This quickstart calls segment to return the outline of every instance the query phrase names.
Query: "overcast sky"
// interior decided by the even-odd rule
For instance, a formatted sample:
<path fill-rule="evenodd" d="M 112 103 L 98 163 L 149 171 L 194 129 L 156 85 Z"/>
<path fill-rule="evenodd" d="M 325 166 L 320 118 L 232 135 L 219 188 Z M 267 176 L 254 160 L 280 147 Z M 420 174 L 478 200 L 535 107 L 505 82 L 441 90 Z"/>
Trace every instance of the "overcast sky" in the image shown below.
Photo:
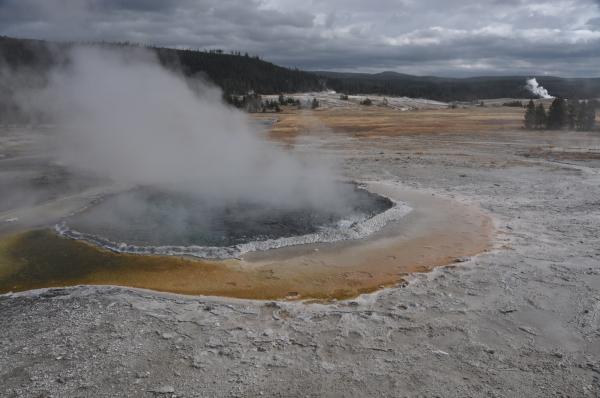
<path fill-rule="evenodd" d="M 423 75 L 463 76 L 489 74 L 507 74 L 581 76 L 600 76 L 600 0 L 485 0 L 473 1 L 439 0 L 0 0 L 0 35 L 63 40 L 87 40 L 132 41 L 145 44 L 189 48 L 220 48 L 257 54 L 278 64 L 306 69 L 358 71 L 370 72 L 388 70 Z"/>

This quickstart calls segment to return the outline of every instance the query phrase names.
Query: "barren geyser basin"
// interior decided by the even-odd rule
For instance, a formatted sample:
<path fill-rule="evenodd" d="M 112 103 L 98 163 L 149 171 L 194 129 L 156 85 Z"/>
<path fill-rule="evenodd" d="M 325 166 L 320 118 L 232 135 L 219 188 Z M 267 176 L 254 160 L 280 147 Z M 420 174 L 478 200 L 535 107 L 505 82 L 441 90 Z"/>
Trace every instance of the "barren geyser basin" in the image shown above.
<path fill-rule="evenodd" d="M 41 229 L 7 236 L 0 247 L 0 292 L 83 284 L 118 285 L 197 295 L 214 295 L 260 299 L 347 298 L 399 283 L 411 272 L 426 271 L 487 249 L 492 233 L 492 221 L 477 208 L 404 188 L 393 181 L 343 181 L 334 159 L 310 157 L 267 137 L 249 117 L 222 104 L 220 91 L 200 81 L 188 81 L 159 65 L 150 52 L 126 53 L 104 50 L 74 49 L 70 55 L 71 63 L 52 72 L 46 88 L 27 95 L 28 105 L 41 112 L 50 112 L 54 125 L 47 144 L 56 161 L 69 169 L 101 180 L 108 186 L 74 204 L 32 222 Z"/>
<path fill-rule="evenodd" d="M 376 0 L 0 0 L 0 398 L 551 398 L 600 398 L 600 0 Z"/>

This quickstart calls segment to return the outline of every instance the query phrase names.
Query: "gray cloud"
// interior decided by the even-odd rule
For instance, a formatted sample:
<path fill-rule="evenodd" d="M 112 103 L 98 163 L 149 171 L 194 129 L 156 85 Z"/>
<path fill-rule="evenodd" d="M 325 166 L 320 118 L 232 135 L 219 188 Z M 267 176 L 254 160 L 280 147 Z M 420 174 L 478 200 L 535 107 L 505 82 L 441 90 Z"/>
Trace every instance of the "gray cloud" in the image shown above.
<path fill-rule="evenodd" d="M 588 20 L 586 24 L 590 29 L 599 28 L 600 28 L 600 17 L 595 17 L 597 18 L 592 18 Z"/>
<path fill-rule="evenodd" d="M 374 2 L 359 0 L 308 0 L 301 2 L 294 0 L 0 0 L 0 34 L 15 36 L 64 40 L 124 40 L 175 47 L 212 48 L 247 51 L 284 65 L 312 69 L 369 71 L 392 70 L 418 74 L 461 75 L 518 73 L 531 74 L 558 74 L 568 76 L 599 76 L 600 42 L 600 0 L 482 0 L 478 1 L 406 0 L 381 0 Z"/>

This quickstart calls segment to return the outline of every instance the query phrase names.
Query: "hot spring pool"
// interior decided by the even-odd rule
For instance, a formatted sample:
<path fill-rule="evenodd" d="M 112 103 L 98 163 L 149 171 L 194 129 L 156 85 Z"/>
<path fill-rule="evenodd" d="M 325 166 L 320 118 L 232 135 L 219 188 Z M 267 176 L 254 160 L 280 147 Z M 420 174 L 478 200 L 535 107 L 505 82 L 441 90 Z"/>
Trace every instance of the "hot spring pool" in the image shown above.
<path fill-rule="evenodd" d="M 237 211 L 250 205 L 226 206 L 206 209 L 198 199 L 145 189 L 140 189 L 109 196 L 80 213 L 69 217 L 56 228 L 59 234 L 75 239 L 66 239 L 46 229 L 33 230 L 0 239 L 0 294 L 49 287 L 85 285 L 117 285 L 183 294 L 221 296 L 256 299 L 344 299 L 396 284 L 411 272 L 422 272 L 450 263 L 457 258 L 474 255 L 488 248 L 494 233 L 492 220 L 478 208 L 422 192 L 402 188 L 393 183 L 371 182 L 367 188 L 381 197 L 352 187 L 345 195 L 352 195 L 352 205 L 342 212 L 304 212 L 299 209 L 286 216 L 275 217 L 268 211 L 266 220 L 260 211 Z M 200 216 L 201 212 L 217 218 L 214 224 L 172 223 L 171 209 L 180 209 L 180 219 L 189 220 L 185 215 L 197 208 L 196 221 L 213 220 Z M 364 237 L 360 240 L 275 250 L 269 248 Z M 196 245 L 182 246 L 177 239 L 187 238 Z M 224 233 L 218 240 L 213 232 L 218 225 Z M 212 257 L 220 260 L 184 258 L 185 256 Z M 239 225 L 256 235 L 240 234 Z M 230 246 L 200 246 L 196 242 L 203 244 L 234 244 Z M 349 216 L 357 216 L 365 221 L 350 221 Z M 263 249 L 267 251 L 239 256 L 244 253 Z M 272 229 L 273 222 L 286 224 Z M 289 236 L 292 232 L 306 234 Z M 100 245 L 111 250 L 99 250 Z M 198 240 L 207 235 L 209 240 Z"/>
<path fill-rule="evenodd" d="M 295 245 L 362 238 L 379 229 L 389 220 L 399 218 L 411 209 L 389 199 L 370 192 L 353 184 L 340 183 L 339 191 L 343 197 L 339 206 L 320 207 L 276 206 L 251 201 L 219 203 L 199 195 L 177 193 L 147 188 L 139 188 L 107 197 L 82 212 L 69 217 L 55 228 L 61 236 L 83 240 L 117 252 L 140 254 L 189 255 L 204 258 L 232 258 L 247 252 Z"/>

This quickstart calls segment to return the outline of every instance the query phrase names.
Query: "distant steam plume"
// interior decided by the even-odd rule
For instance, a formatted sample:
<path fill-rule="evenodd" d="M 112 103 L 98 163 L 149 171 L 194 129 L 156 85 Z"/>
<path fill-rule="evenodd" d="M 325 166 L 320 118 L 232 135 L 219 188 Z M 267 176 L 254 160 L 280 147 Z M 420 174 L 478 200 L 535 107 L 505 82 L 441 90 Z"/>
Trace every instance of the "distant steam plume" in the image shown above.
<path fill-rule="evenodd" d="M 555 98 L 549 94 L 548 90 L 544 88 L 545 87 L 539 85 L 536 78 L 532 78 L 527 80 L 526 79 L 526 84 L 525 88 L 533 94 L 541 98 L 547 99 L 551 98 Z"/>

